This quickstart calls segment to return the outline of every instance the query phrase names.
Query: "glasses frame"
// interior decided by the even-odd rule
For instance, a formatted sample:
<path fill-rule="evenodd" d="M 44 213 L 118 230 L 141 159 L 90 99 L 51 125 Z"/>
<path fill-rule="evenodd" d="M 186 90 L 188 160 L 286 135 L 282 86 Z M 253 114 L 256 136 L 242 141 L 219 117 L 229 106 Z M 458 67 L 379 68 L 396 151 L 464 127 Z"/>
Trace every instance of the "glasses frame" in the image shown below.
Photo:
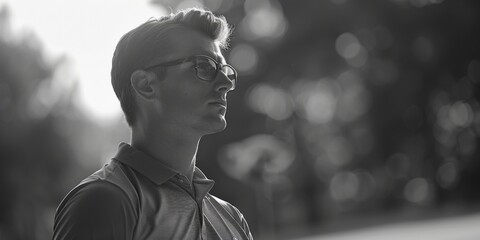
<path fill-rule="evenodd" d="M 209 82 L 213 81 L 217 76 L 220 71 L 226 67 L 228 67 L 233 71 L 234 75 L 234 79 L 231 79 L 223 72 L 232 83 L 232 87 L 231 90 L 234 90 L 236 86 L 237 78 L 238 74 L 235 68 L 232 66 L 228 64 L 224 64 L 220 63 L 213 58 L 209 56 L 205 55 L 195 55 L 187 57 L 166 62 L 151 65 L 143 69 L 146 71 L 150 70 L 157 67 L 168 67 L 177 65 L 188 62 L 194 62 L 198 58 L 206 58 L 214 62 L 216 67 L 216 69 L 215 73 L 211 78 L 213 79 L 206 79 L 199 76 L 198 71 L 198 67 L 194 64 L 193 66 L 195 70 L 196 76 L 198 79 Z"/>

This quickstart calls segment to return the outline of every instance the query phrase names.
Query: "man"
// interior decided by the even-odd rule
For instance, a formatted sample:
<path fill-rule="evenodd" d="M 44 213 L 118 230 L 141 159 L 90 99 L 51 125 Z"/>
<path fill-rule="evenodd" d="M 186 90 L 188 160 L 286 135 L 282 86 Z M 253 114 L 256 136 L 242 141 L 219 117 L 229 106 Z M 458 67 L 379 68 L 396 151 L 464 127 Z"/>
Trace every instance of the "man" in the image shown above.
<path fill-rule="evenodd" d="M 112 72 L 112 84 L 131 130 L 131 144 L 121 143 L 117 154 L 108 164 L 84 180 L 68 194 L 59 206 L 55 216 L 53 239 L 253 239 L 243 215 L 232 205 L 210 194 L 213 183 L 195 165 L 198 145 L 202 136 L 221 131 L 226 127 L 225 115 L 227 106 L 226 94 L 235 88 L 237 74 L 234 68 L 226 63 L 221 50 L 227 46 L 230 29 L 224 17 L 218 17 L 206 10 L 188 9 L 169 16 L 148 21 L 124 35 L 118 44 L 113 57 Z"/>

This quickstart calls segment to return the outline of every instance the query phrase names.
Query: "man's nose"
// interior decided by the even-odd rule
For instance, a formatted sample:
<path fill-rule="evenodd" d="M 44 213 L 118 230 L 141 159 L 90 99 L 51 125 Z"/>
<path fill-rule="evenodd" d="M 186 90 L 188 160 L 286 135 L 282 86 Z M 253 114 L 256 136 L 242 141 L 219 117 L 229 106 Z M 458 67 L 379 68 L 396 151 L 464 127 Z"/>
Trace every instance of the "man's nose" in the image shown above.
<path fill-rule="evenodd" d="M 224 72 L 220 71 L 218 73 L 215 82 L 216 80 L 215 90 L 222 93 L 234 90 L 234 82 L 229 78 L 227 76 Z"/>

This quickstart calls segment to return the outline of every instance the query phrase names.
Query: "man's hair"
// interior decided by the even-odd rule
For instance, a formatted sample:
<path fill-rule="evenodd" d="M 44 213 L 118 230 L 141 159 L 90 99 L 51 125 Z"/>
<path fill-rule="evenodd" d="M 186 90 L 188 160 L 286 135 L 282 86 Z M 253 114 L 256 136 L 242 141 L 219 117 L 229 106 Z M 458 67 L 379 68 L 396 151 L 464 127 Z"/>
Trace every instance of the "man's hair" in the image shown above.
<path fill-rule="evenodd" d="M 215 16 L 211 11 L 195 8 L 191 8 L 156 19 L 151 19 L 122 36 L 116 47 L 112 61 L 111 78 L 111 82 L 116 95 L 119 100 L 127 122 L 131 127 L 135 120 L 135 104 L 131 82 L 131 76 L 134 71 L 144 68 L 150 61 L 170 52 L 174 43 L 168 36 L 173 29 L 186 28 L 201 32 L 214 41 L 222 48 L 227 48 L 231 30 L 224 16 Z M 159 77 L 163 74 L 163 70 L 161 69 L 153 72 Z"/>

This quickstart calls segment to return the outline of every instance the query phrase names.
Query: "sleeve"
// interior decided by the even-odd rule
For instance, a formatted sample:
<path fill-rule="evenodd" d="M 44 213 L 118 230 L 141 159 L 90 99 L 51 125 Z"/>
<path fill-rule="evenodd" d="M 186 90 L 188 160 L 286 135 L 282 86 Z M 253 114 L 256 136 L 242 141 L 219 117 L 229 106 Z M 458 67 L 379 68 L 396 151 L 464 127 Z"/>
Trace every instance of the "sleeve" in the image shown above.
<path fill-rule="evenodd" d="M 82 239 L 99 240 L 99 239 L 114 240 L 133 239 L 133 235 L 136 219 L 134 209 L 127 196 L 120 188 L 106 181 L 100 180 L 79 186 L 66 196 L 58 208 L 55 217 L 53 240 L 59 240 L 70 239 L 68 240 Z"/>
<path fill-rule="evenodd" d="M 248 239 L 248 240 L 252 240 L 254 239 L 249 228 L 249 226 L 244 216 L 243 215 L 236 207 L 229 203 L 214 196 L 210 195 L 211 196 L 212 196 L 215 201 L 212 201 L 213 204 L 218 206 L 220 207 L 216 209 L 222 209 L 226 211 L 235 221 L 242 229 Z"/>
<path fill-rule="evenodd" d="M 239 219 L 239 223 L 240 223 L 243 229 L 249 240 L 253 240 L 253 237 L 251 233 L 247 222 L 243 215 L 235 206 L 231 205 L 232 208 L 236 211 L 238 219 Z"/>

